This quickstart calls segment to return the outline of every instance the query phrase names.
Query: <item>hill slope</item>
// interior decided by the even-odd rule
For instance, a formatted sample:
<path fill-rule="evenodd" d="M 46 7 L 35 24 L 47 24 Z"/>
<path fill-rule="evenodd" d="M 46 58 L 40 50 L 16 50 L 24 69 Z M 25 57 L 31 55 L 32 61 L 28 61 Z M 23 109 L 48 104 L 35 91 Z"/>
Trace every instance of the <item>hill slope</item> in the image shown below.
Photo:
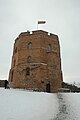
<path fill-rule="evenodd" d="M 34 92 L 30 92 L 25 90 L 11 89 L 6 89 L 0 88 L 0 120 L 80 120 L 80 93 L 52 93 Z"/>

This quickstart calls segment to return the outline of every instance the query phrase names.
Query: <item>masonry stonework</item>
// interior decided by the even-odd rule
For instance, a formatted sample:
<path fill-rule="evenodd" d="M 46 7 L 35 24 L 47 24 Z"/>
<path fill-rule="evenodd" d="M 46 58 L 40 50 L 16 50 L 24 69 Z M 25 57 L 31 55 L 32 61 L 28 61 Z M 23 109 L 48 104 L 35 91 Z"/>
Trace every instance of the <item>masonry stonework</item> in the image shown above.
<path fill-rule="evenodd" d="M 63 81 L 62 77 L 61 64 L 60 51 L 60 47 L 59 43 L 58 36 L 44 31 L 42 30 L 38 30 L 36 31 L 32 31 L 31 34 L 28 30 L 28 32 L 24 32 L 19 35 L 16 39 L 14 44 L 14 48 L 13 52 L 12 61 L 11 67 L 9 75 L 9 79 L 10 87 L 15 88 L 21 88 L 35 90 L 51 92 L 57 92 L 60 87 L 61 89 L 62 81 Z"/>

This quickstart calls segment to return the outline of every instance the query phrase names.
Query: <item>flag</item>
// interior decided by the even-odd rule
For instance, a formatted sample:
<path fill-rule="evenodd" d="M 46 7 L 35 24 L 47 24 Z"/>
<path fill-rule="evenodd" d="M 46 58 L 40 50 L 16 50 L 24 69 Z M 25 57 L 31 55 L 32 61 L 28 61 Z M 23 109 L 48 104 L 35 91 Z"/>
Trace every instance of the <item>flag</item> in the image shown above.
<path fill-rule="evenodd" d="M 45 21 L 38 21 L 38 24 L 45 24 L 47 22 Z"/>

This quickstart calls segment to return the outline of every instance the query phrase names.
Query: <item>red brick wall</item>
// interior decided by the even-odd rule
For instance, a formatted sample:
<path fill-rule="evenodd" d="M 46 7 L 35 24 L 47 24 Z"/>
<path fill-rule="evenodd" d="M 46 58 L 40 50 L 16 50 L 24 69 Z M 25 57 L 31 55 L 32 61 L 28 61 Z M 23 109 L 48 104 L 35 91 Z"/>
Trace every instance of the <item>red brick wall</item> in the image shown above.
<path fill-rule="evenodd" d="M 27 32 L 21 33 L 17 39 L 15 40 L 13 54 L 12 58 L 12 62 L 10 71 L 9 78 L 10 86 L 14 88 L 21 88 L 32 89 L 36 89 L 46 91 L 46 84 L 49 83 L 50 83 L 51 88 L 51 92 L 57 92 L 58 88 L 61 88 L 62 81 L 61 66 L 60 49 L 59 43 L 58 36 L 53 34 L 48 35 L 48 33 L 44 31 L 40 30 L 36 31 L 33 31 L 32 34 L 31 34 Z M 30 75 L 26 75 L 26 68 L 30 68 Z M 27 61 L 28 56 L 31 56 L 32 58 L 31 62 L 29 64 Z M 32 44 L 32 48 L 30 49 L 29 50 L 27 46 L 30 41 Z M 48 51 L 48 44 L 52 45 L 51 46 L 51 51 Z"/>

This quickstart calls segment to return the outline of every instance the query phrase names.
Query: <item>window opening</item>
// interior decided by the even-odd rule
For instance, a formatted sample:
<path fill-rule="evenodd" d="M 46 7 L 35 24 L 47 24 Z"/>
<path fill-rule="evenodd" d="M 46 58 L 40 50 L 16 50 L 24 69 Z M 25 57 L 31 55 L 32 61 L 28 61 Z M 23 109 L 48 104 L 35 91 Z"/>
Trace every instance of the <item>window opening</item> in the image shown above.
<path fill-rule="evenodd" d="M 29 63 L 33 62 L 32 61 L 32 57 L 30 56 L 28 56 L 27 61 Z"/>
<path fill-rule="evenodd" d="M 48 52 L 51 52 L 52 48 L 51 49 L 51 44 L 48 44 Z"/>
<path fill-rule="evenodd" d="M 26 68 L 26 75 L 30 75 L 30 68 Z"/>
<path fill-rule="evenodd" d="M 32 43 L 30 41 L 28 44 L 28 49 L 32 49 Z"/>

